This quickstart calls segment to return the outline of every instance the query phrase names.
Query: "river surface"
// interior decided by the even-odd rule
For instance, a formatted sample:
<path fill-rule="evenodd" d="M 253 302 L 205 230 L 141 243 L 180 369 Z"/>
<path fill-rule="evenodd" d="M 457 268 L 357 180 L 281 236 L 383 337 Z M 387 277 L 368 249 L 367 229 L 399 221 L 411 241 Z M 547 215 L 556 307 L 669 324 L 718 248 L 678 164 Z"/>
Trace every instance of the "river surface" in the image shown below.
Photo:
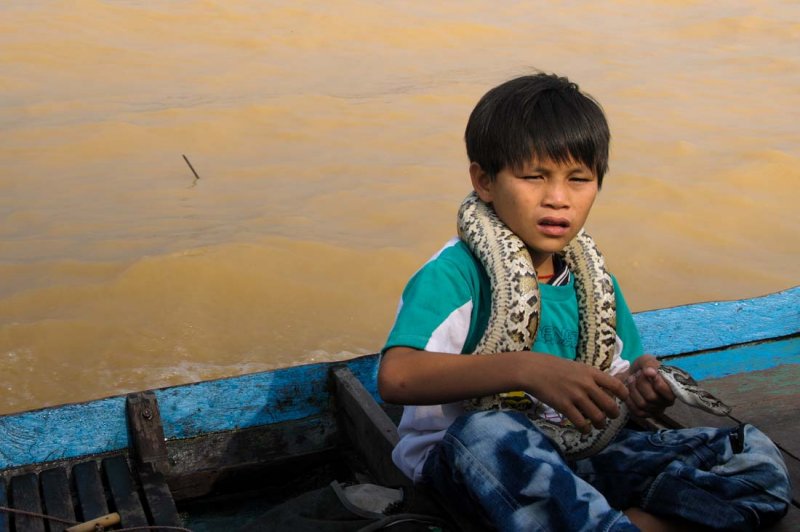
<path fill-rule="evenodd" d="M 785 1 L 618 1 L 610 2 L 378 1 L 13 1 L 0 3 L 0 413 L 296 364 L 345 358 L 379 350 L 390 327 L 401 290 L 410 275 L 455 232 L 455 211 L 470 187 L 462 137 L 468 114 L 483 92 L 504 80 L 539 69 L 568 76 L 602 103 L 612 128 L 611 169 L 587 226 L 598 241 L 634 310 L 760 295 L 797 285 L 800 280 L 800 3 Z M 196 180 L 182 156 L 190 161 L 201 178 Z"/>

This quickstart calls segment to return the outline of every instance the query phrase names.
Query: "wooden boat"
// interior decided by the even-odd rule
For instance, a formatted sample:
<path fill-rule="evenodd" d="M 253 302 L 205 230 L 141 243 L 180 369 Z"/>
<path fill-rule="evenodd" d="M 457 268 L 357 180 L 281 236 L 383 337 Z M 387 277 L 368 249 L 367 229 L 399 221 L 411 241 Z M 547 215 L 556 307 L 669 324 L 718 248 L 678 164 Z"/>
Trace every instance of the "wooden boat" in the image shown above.
<path fill-rule="evenodd" d="M 397 438 L 398 407 L 381 403 L 376 391 L 377 354 L 341 362 L 306 365 L 0 416 L 0 507 L 50 515 L 74 523 L 117 512 L 125 528 L 145 525 L 182 526 L 198 531 L 228 529 L 283 499 L 334 480 L 368 480 L 388 486 L 408 486 L 408 482 L 392 465 L 389 453 Z M 800 395 L 800 286 L 773 295 L 737 301 L 702 303 L 635 314 L 646 351 L 691 372 L 705 387 L 734 407 L 727 418 L 717 418 L 678 404 L 652 426 L 732 425 L 750 421 L 771 436 L 784 453 L 795 488 L 800 486 L 800 419 L 796 413 Z M 0 532 L 60 530 L 69 525 L 3 510 L 0 514 Z M 800 530 L 800 496 L 795 492 L 794 505 L 774 530 Z M 455 523 L 454 529 L 473 529 L 433 501 L 431 506 Z"/>

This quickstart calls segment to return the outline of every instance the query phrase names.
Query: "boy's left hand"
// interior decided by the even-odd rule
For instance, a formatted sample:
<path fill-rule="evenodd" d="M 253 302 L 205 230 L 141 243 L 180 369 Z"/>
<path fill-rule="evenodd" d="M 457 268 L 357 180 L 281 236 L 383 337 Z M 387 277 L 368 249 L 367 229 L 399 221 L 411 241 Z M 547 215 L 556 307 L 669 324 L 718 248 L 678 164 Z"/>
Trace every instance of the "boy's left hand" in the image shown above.
<path fill-rule="evenodd" d="M 657 370 L 661 364 L 653 355 L 641 355 L 632 364 L 625 382 L 629 391 L 629 396 L 626 403 L 630 410 L 632 415 L 639 417 L 646 417 L 661 413 L 667 407 L 672 405 L 675 400 L 675 396 L 667 383 Z"/>

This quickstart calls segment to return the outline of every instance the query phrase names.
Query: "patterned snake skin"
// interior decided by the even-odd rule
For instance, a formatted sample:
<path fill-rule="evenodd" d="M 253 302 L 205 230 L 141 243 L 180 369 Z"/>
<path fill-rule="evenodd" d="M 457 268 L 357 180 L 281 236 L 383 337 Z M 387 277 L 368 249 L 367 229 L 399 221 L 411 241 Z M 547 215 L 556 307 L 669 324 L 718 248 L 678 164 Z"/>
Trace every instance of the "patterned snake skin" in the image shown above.
<path fill-rule="evenodd" d="M 458 234 L 486 269 L 492 287 L 492 306 L 488 326 L 474 352 L 478 354 L 530 350 L 535 340 L 541 304 L 536 273 L 525 245 L 496 215 L 492 207 L 481 201 L 473 191 L 463 202 L 458 214 Z M 579 335 L 576 360 L 608 372 L 615 353 L 616 333 L 615 297 L 611 278 L 605 268 L 604 260 L 590 236 L 582 229 L 561 253 L 573 274 L 579 309 Z M 571 424 L 562 425 L 536 417 L 531 418 L 538 428 L 552 440 L 568 460 L 576 460 L 598 453 L 612 440 L 627 422 L 630 415 L 626 405 L 617 399 L 621 415 L 607 422 L 605 427 L 584 434 Z M 717 415 L 726 415 L 731 409 L 703 389 L 685 372 L 678 368 L 661 365 L 659 371 L 679 400 Z M 498 395 L 478 398 L 465 402 L 465 408 L 479 410 L 504 408 L 502 396 Z"/>

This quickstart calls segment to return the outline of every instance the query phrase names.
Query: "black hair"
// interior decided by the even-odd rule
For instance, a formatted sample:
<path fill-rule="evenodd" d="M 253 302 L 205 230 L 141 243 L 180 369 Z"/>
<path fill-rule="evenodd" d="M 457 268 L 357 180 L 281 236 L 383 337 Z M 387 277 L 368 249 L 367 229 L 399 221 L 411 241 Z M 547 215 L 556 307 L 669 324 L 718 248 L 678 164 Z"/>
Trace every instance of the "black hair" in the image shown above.
<path fill-rule="evenodd" d="M 492 89 L 482 97 L 470 115 L 465 134 L 467 153 L 471 162 L 476 162 L 492 179 L 506 167 L 520 169 L 533 158 L 548 159 L 562 164 L 572 160 L 582 163 L 595 172 L 600 186 L 608 167 L 610 134 L 608 125 L 600 105 L 591 97 L 581 92 L 578 86 L 564 77 L 542 73 L 512 79 Z"/>

